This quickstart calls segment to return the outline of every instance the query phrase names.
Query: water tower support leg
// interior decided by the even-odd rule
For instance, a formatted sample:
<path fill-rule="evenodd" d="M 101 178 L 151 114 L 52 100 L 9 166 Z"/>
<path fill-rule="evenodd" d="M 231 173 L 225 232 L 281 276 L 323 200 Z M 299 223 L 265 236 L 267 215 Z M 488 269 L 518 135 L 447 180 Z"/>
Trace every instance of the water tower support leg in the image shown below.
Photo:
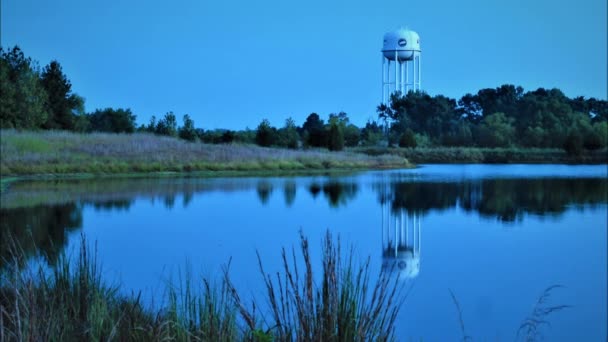
<path fill-rule="evenodd" d="M 409 92 L 409 64 L 406 60 L 405 75 L 405 93 Z"/>
<path fill-rule="evenodd" d="M 421 90 L 421 56 L 422 55 L 418 54 L 418 89 Z"/>
<path fill-rule="evenodd" d="M 395 51 L 395 92 L 398 91 L 398 80 L 399 76 L 398 71 L 399 71 L 398 64 L 398 53 L 399 52 Z"/>
<path fill-rule="evenodd" d="M 385 94 L 385 88 L 386 84 L 385 75 L 385 67 L 386 61 L 383 55 L 382 57 L 382 103 L 384 104 L 386 103 L 385 100 L 386 99 Z"/>

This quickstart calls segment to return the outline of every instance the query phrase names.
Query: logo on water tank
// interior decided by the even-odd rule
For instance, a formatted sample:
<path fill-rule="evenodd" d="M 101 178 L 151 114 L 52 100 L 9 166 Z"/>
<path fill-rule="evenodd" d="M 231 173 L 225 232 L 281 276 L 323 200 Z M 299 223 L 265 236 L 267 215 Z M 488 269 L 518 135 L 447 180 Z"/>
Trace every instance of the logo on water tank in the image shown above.
<path fill-rule="evenodd" d="M 399 39 L 398 41 L 398 45 L 402 47 L 406 46 L 407 44 L 407 43 L 406 39 Z"/>

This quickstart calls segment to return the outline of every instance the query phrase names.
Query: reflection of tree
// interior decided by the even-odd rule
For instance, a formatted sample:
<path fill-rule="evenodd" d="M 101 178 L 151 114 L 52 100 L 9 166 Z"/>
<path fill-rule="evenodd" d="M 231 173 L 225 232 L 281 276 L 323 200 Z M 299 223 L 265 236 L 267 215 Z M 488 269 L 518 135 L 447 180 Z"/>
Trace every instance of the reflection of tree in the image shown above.
<path fill-rule="evenodd" d="M 92 204 L 96 211 L 107 211 L 115 209 L 118 211 L 123 210 L 128 211 L 132 203 L 132 201 L 128 199 L 124 199 L 120 200 L 116 199 L 118 200 L 98 201 L 97 201 Z"/>
<path fill-rule="evenodd" d="M 321 191 L 321 187 L 319 184 L 315 183 L 314 183 L 309 186 L 309 191 L 314 199 L 315 198 L 316 198 L 320 192 Z"/>
<path fill-rule="evenodd" d="M 331 181 L 324 184 L 322 190 L 328 200 L 331 207 L 337 207 L 341 205 L 346 205 L 348 201 L 355 198 L 357 194 L 358 188 L 356 183 L 345 183 L 339 182 Z"/>
<path fill-rule="evenodd" d="M 502 221 L 513 221 L 519 219 L 526 213 L 543 215 L 563 213 L 568 205 L 589 205 L 607 203 L 608 180 L 600 178 L 542 178 L 540 179 L 494 179 L 472 180 L 448 183 L 442 182 L 423 182 L 417 181 L 397 182 L 382 186 L 375 186 L 381 203 L 388 197 L 393 210 L 405 209 L 409 211 L 426 212 L 432 209 L 445 209 L 459 206 L 468 211 L 474 211 L 484 216 L 495 217 Z M 393 193 L 386 196 L 386 190 Z"/>
<path fill-rule="evenodd" d="M 10 258 L 11 241 L 15 242 L 18 247 L 23 250 L 25 256 L 43 255 L 49 264 L 55 264 L 66 242 L 66 233 L 82 227 L 82 208 L 73 203 L 52 206 L 38 206 L 25 208 L 7 209 L 0 209 L 0 267 Z"/>
<path fill-rule="evenodd" d="M 186 208 L 187 208 L 191 201 L 193 197 L 193 192 L 189 191 L 185 191 L 183 195 L 183 207 Z"/>
<path fill-rule="evenodd" d="M 607 199 L 608 181 L 600 178 L 571 179 L 567 178 L 553 179 L 542 178 L 544 179 L 509 179 L 487 180 L 482 181 L 479 187 L 483 200 L 474 207 L 465 209 L 477 210 L 481 215 L 496 216 L 503 221 L 512 221 L 520 217 L 525 213 L 531 213 L 541 215 L 559 214 L 564 212 L 569 205 L 578 205 L 606 203 Z"/>
<path fill-rule="evenodd" d="M 271 183 L 267 181 L 259 181 L 256 188 L 259 199 L 262 204 L 266 204 L 268 202 L 270 195 L 273 191 L 273 187 Z"/>
<path fill-rule="evenodd" d="M 296 192 L 296 184 L 293 180 L 289 180 L 285 182 L 284 187 L 284 194 L 285 202 L 288 207 L 292 206 L 295 200 Z"/>
<path fill-rule="evenodd" d="M 395 183 L 392 188 L 393 193 L 392 200 L 392 208 L 395 212 L 401 209 L 406 209 L 410 212 L 424 213 L 432 209 L 446 209 L 455 206 L 459 191 L 459 183 L 442 183 L 420 182 L 406 182 L 402 183 Z"/>
<path fill-rule="evenodd" d="M 175 195 L 168 195 L 166 196 L 165 196 L 163 201 L 165 208 L 169 209 L 173 209 L 173 208 L 175 204 Z"/>

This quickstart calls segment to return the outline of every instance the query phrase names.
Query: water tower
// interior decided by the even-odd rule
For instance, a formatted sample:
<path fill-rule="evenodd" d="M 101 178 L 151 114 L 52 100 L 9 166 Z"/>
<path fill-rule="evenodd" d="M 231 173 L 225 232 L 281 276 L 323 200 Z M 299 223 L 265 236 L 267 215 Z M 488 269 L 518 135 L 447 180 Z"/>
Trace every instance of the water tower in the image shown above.
<path fill-rule="evenodd" d="M 402 282 L 417 277 L 420 271 L 421 257 L 421 214 L 416 210 L 409 210 L 405 208 L 397 208 L 392 205 L 393 200 L 390 189 L 381 186 L 380 191 L 381 213 L 382 247 L 382 269 L 390 273 Z"/>
<path fill-rule="evenodd" d="M 401 281 L 417 277 L 420 271 L 421 255 L 421 220 L 419 215 L 415 214 L 410 215 L 404 210 L 397 213 L 388 213 L 386 220 L 383 218 L 382 250 L 382 267 L 385 271 L 392 272 Z"/>
<path fill-rule="evenodd" d="M 421 57 L 420 38 L 417 32 L 407 29 L 402 28 L 395 31 L 389 32 L 384 35 L 382 54 L 382 104 L 388 104 L 391 94 L 398 91 L 404 95 L 411 90 L 414 91 L 421 90 Z"/>

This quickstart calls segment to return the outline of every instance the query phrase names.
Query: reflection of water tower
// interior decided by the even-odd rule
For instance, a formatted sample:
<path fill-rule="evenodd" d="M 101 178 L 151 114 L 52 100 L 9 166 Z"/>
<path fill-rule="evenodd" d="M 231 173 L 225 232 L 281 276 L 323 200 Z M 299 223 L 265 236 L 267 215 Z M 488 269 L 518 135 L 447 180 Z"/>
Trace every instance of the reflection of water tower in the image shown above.
<path fill-rule="evenodd" d="M 391 209 L 390 202 L 382 204 L 382 269 L 388 272 L 395 272 L 401 280 L 413 278 L 417 276 L 420 270 L 421 246 L 421 220 L 419 215 L 415 213 L 410 216 L 405 209 L 401 209 L 395 213 Z"/>
<path fill-rule="evenodd" d="M 382 103 L 387 104 L 390 99 L 391 93 L 399 91 L 404 95 L 411 90 L 416 91 L 421 89 L 421 59 L 420 38 L 418 34 L 411 30 L 402 28 L 395 31 L 389 32 L 384 35 L 384 39 L 382 53 Z"/>

